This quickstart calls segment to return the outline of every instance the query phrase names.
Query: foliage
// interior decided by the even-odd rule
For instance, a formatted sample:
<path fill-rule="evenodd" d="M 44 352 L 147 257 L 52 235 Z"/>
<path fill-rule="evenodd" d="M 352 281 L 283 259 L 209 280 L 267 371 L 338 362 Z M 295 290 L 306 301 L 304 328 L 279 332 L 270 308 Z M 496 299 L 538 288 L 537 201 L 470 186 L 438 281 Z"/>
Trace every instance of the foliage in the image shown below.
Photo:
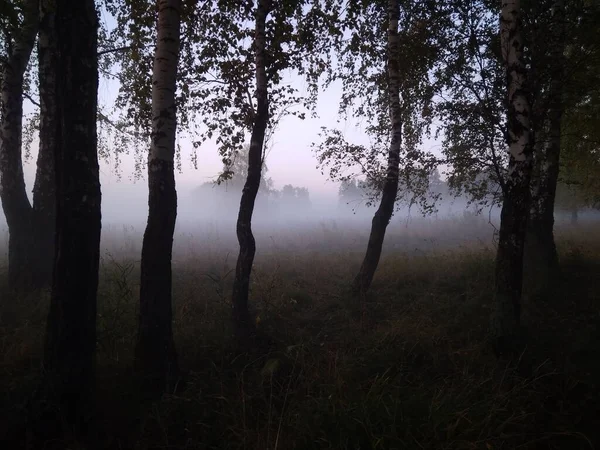
<path fill-rule="evenodd" d="M 578 19 L 578 26 L 582 30 L 577 36 L 577 40 L 567 50 L 570 55 L 577 54 L 576 64 L 570 66 L 569 75 L 572 82 L 566 95 L 567 105 L 562 122 L 561 144 L 562 148 L 560 180 L 578 193 L 580 206 L 600 207 L 600 36 L 596 22 L 600 19 L 600 3 L 590 1 L 588 7 Z"/>
<path fill-rule="evenodd" d="M 387 43 L 385 31 L 387 27 L 387 2 L 342 1 L 344 13 L 338 17 L 340 32 L 333 35 L 332 46 L 336 64 L 329 71 L 325 85 L 329 86 L 337 82 L 341 83 L 342 91 L 339 108 L 340 117 L 345 120 L 351 118 L 362 125 L 371 142 L 368 146 L 348 143 L 340 129 L 322 128 L 321 141 L 312 145 L 322 170 L 328 169 L 329 178 L 338 181 L 347 181 L 361 175 L 369 185 L 370 203 L 374 202 L 381 193 L 386 171 L 386 156 L 391 137 L 391 128 L 387 88 Z M 435 88 L 431 74 L 438 61 L 443 30 L 447 23 L 447 15 L 443 3 L 400 1 L 399 44 L 401 113 L 403 137 L 401 147 L 398 199 L 409 204 L 419 203 L 424 212 L 431 210 L 434 206 L 427 201 L 427 177 L 435 164 L 435 159 L 421 148 L 423 136 L 427 134 L 432 121 L 431 109 Z"/>
<path fill-rule="evenodd" d="M 311 204 L 309 192 L 307 188 L 303 187 L 295 187 L 290 184 L 286 184 L 288 185 L 284 185 L 279 195 L 281 201 L 286 207 L 297 208 L 302 211 L 306 211 L 307 208 L 310 208 Z"/>
<path fill-rule="evenodd" d="M 474 201 L 483 205 L 496 201 L 502 194 L 490 184 L 502 185 L 506 169 L 504 126 L 504 77 L 500 58 L 497 15 L 484 0 L 457 4 L 452 16 L 454 24 L 448 36 L 443 57 L 444 63 L 438 70 L 437 74 L 442 90 L 436 105 L 436 111 L 441 120 L 441 126 L 437 131 L 437 136 L 442 138 L 443 163 L 448 165 L 447 173 L 449 186 L 456 195 L 465 194 Z"/>
<path fill-rule="evenodd" d="M 497 3 L 485 0 L 457 4 L 453 14 L 454 26 L 450 35 L 439 77 L 443 86 L 442 94 L 436 104 L 436 110 L 443 122 L 437 133 L 442 140 L 444 158 L 442 162 L 448 165 L 447 173 L 450 187 L 457 194 L 465 194 L 474 202 L 481 206 L 501 201 L 507 168 L 504 109 L 505 105 L 504 82 L 497 29 Z M 580 122 L 585 116 L 578 104 L 592 94 L 600 69 L 597 63 L 598 31 L 592 24 L 597 22 L 598 2 L 578 1 L 568 2 L 564 19 L 567 23 L 565 40 L 562 44 L 553 29 L 555 19 L 552 13 L 553 0 L 539 2 L 527 1 L 522 4 L 525 47 L 525 56 L 529 71 L 528 85 L 532 95 L 532 124 L 537 142 L 542 143 L 546 134 L 544 127 L 548 112 L 550 84 L 559 71 L 564 70 L 561 76 L 565 114 L 564 121 Z M 554 59 L 556 45 L 565 45 L 564 62 Z M 582 132 L 567 124 L 572 130 L 562 131 L 576 140 L 582 137 Z M 569 145 L 565 136 L 562 143 Z"/>
<path fill-rule="evenodd" d="M 226 179 L 232 175 L 229 168 L 237 153 L 241 151 L 253 122 L 255 81 L 254 77 L 255 65 L 252 46 L 254 2 L 241 0 L 224 0 L 200 3 L 193 0 L 185 0 L 183 4 L 182 27 L 182 39 L 177 96 L 180 134 L 189 136 L 195 149 L 208 140 L 214 140 L 226 168 L 221 178 Z M 310 108 L 316 98 L 318 80 L 326 65 L 326 54 L 321 51 L 324 45 L 322 34 L 328 19 L 319 0 L 294 1 L 273 2 L 266 26 L 267 50 L 267 71 L 270 111 L 269 133 L 274 131 L 278 119 L 289 114 L 304 118 L 305 111 L 297 105 Z M 111 33 L 111 38 L 118 46 L 131 47 L 130 51 L 114 54 L 115 61 L 120 67 L 121 90 L 116 104 L 123 112 L 120 120 L 135 133 L 148 134 L 150 107 L 150 90 L 149 75 L 152 62 L 152 47 L 155 11 L 152 2 L 145 0 L 106 0 L 107 8 L 117 21 L 117 26 Z M 305 94 L 284 79 L 287 73 L 296 74 L 304 78 L 308 85 Z M 192 161 L 197 164 L 195 154 Z"/>
<path fill-rule="evenodd" d="M 246 147 L 245 151 L 235 153 L 227 163 L 223 165 L 222 172 L 218 175 L 214 181 L 203 183 L 198 189 L 198 191 L 204 190 L 208 188 L 217 189 L 218 192 L 227 191 L 238 197 L 246 181 L 248 170 L 248 152 Z M 275 192 L 273 179 L 267 176 L 268 169 L 267 165 L 263 161 L 259 191 L 260 193 L 268 195 Z"/>

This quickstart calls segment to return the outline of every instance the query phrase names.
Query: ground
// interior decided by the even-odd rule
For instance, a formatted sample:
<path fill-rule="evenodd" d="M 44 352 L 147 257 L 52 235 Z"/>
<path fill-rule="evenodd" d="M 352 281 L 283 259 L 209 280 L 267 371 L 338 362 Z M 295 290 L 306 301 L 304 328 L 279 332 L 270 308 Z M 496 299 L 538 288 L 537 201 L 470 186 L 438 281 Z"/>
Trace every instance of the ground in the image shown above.
<path fill-rule="evenodd" d="M 77 443 L 62 435 L 44 443 L 45 448 L 182 449 L 584 449 L 599 447 L 600 403 L 597 384 L 600 374 L 600 290 L 596 285 L 600 271 L 600 234 L 597 223 L 558 229 L 557 238 L 561 259 L 561 274 L 554 282 L 552 298 L 525 301 L 523 319 L 527 346 L 515 360 L 497 360 L 490 348 L 486 335 L 492 303 L 494 244 L 488 223 L 471 224 L 468 218 L 393 227 L 385 243 L 386 250 L 368 298 L 352 301 L 346 290 L 360 262 L 366 230 L 340 229 L 334 223 L 323 224 L 314 232 L 295 230 L 260 237 L 251 295 L 259 331 L 269 338 L 269 350 L 236 356 L 231 338 L 229 298 L 236 245 L 221 245 L 215 229 L 178 237 L 173 279 L 176 344 L 184 375 L 175 392 L 155 402 L 143 398 L 131 373 L 136 324 L 139 248 L 129 229 L 105 231 L 123 235 L 111 249 L 110 236 L 103 241 L 98 322 L 98 418 L 92 445 Z M 26 412 L 27 401 L 39 378 L 48 292 L 16 297 L 0 286 L 0 435 L 11 441 L 9 448 L 24 448 L 31 435 Z"/>

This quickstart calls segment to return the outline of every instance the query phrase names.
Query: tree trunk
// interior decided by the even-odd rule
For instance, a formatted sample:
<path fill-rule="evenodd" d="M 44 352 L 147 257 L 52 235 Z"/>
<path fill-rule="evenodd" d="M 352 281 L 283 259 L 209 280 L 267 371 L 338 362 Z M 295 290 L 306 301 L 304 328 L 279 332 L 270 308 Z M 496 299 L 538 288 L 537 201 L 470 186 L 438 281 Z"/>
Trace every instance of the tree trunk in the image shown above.
<path fill-rule="evenodd" d="M 57 210 L 55 260 L 50 309 L 48 318 L 44 362 L 46 387 L 57 397 L 62 418 L 80 434 L 84 435 L 92 413 L 95 377 L 96 333 L 96 311 L 101 223 L 101 196 L 98 165 L 96 124 L 98 79 L 97 42 L 98 21 L 93 0 L 56 0 L 54 28 L 58 53 L 54 61 L 56 78 L 55 95 L 57 116 L 55 133 L 56 145 L 55 173 Z"/>
<path fill-rule="evenodd" d="M 552 71 L 552 77 L 548 91 L 547 100 L 548 109 L 544 115 L 546 120 L 542 122 L 545 126 L 541 133 L 544 137 L 543 142 L 535 142 L 539 146 L 535 156 L 534 179 L 532 193 L 532 200 L 525 251 L 525 271 L 527 278 L 527 284 L 526 288 L 530 296 L 538 297 L 547 295 L 558 270 L 558 255 L 553 233 L 554 223 L 554 208 L 559 171 L 561 144 L 561 132 L 563 108 L 564 43 L 565 23 L 563 0 L 557 0 L 554 5 L 553 14 L 554 41 L 552 60 L 555 65 Z"/>
<path fill-rule="evenodd" d="M 388 7 L 389 22 L 387 35 L 388 59 L 388 85 L 389 105 L 391 121 L 391 140 L 388 154 L 387 171 L 380 204 L 373 218 L 367 250 L 361 266 L 357 275 L 354 280 L 352 289 L 355 294 L 364 293 L 369 289 L 380 259 L 386 229 L 393 214 L 398 189 L 399 161 L 402 136 L 402 125 L 400 95 L 400 79 L 398 55 L 399 38 L 398 31 L 400 8 L 398 0 L 388 0 Z"/>
<path fill-rule="evenodd" d="M 135 368 L 147 381 L 146 387 L 157 393 L 171 389 L 178 374 L 178 367 L 172 328 L 172 280 L 171 265 L 173 240 L 177 211 L 177 198 L 174 173 L 174 161 L 177 117 L 175 97 L 180 36 L 180 18 L 181 0 L 159 0 L 158 5 L 158 34 L 154 60 L 152 96 L 152 123 L 151 144 L 148 164 L 149 208 L 148 221 L 143 240 L 141 270 L 139 327 L 135 355 Z"/>
<path fill-rule="evenodd" d="M 520 322 L 521 298 L 523 279 L 523 256 L 528 217 L 531 203 L 530 186 L 532 166 L 533 148 L 530 130 L 530 109 L 529 96 L 526 90 L 526 69 L 523 59 L 523 41 L 521 35 L 520 0 L 503 0 L 500 18 L 500 26 L 502 53 L 507 82 L 507 136 L 509 147 L 509 167 L 505 185 L 496 262 L 495 299 L 495 309 L 492 320 L 492 330 L 496 352 L 500 354 L 514 351 L 517 345 Z"/>
<path fill-rule="evenodd" d="M 246 339 L 254 333 L 255 327 L 249 312 L 248 304 L 250 279 L 256 248 L 255 241 L 252 231 L 251 224 L 255 201 L 260 184 L 263 159 L 263 148 L 266 129 L 269 118 L 269 111 L 266 70 L 266 19 L 269 12 L 269 0 L 259 0 L 256 13 L 256 28 L 254 40 L 256 72 L 256 95 L 257 103 L 249 149 L 248 166 L 248 173 L 242 193 L 237 221 L 236 230 L 240 249 L 237 261 L 232 298 L 232 315 L 235 332 L 238 342 L 244 343 Z"/>
<path fill-rule="evenodd" d="M 55 170 L 55 157 L 57 117 L 56 104 L 54 95 L 56 79 L 55 72 L 57 51 L 56 46 L 56 37 L 52 26 L 55 19 L 53 5 L 55 0 L 41 0 L 40 5 L 40 25 L 38 43 L 40 114 L 39 149 L 36 176 L 33 190 L 32 257 L 33 284 L 36 288 L 50 285 L 52 277 L 56 213 Z"/>
<path fill-rule="evenodd" d="M 26 0 L 23 5 L 24 22 L 13 40 L 11 51 L 3 65 L 1 89 L 0 155 L 0 195 L 9 231 L 9 286 L 14 289 L 19 289 L 30 285 L 29 255 L 32 215 L 32 208 L 27 196 L 23 173 L 22 156 L 23 85 L 26 68 L 32 52 L 38 28 L 39 9 L 37 0 Z"/>
<path fill-rule="evenodd" d="M 560 142 L 551 142 L 555 138 L 549 137 L 550 141 L 541 151 L 541 156 L 544 160 L 536 164 L 536 185 L 534 189 L 532 205 L 527 231 L 525 251 L 524 271 L 526 275 L 526 284 L 523 288 L 527 290 L 529 296 L 537 297 L 545 295 L 558 269 L 558 255 L 553 234 L 554 222 L 554 204 L 556 193 L 556 186 L 558 179 L 558 163 L 560 148 Z"/>

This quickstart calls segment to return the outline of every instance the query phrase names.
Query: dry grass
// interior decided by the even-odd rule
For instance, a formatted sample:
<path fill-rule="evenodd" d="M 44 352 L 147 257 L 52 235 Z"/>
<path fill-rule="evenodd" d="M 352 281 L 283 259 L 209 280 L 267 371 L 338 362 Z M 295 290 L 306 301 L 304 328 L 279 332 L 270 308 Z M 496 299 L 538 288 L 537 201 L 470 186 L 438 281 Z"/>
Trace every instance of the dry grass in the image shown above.
<path fill-rule="evenodd" d="M 528 304 L 524 318 L 528 333 L 528 345 L 518 361 L 499 361 L 490 353 L 486 340 L 493 276 L 493 244 L 480 227 L 471 240 L 458 220 L 443 227 L 449 234 L 443 240 L 432 237 L 442 225 L 421 226 L 417 234 L 409 237 L 399 229 L 390 233 L 385 254 L 368 299 L 356 304 L 346 294 L 346 288 L 360 261 L 360 235 L 364 230 L 337 230 L 329 223 L 310 234 L 302 229 L 261 237 L 251 293 L 259 328 L 276 344 L 267 354 L 237 355 L 232 349 L 229 300 L 235 254 L 227 254 L 226 237 L 206 234 L 199 245 L 191 235 L 179 238 L 174 269 L 174 289 L 176 344 L 186 376 L 175 393 L 154 404 L 141 399 L 130 371 L 136 323 L 139 267 L 135 240 L 131 235 L 103 256 L 99 291 L 98 342 L 98 427 L 95 443 L 97 448 L 150 449 L 534 449 L 587 449 L 599 444 L 595 433 L 600 425 L 597 381 L 600 374 L 599 349 L 600 293 L 595 285 L 600 267 L 600 233 L 592 226 L 558 232 L 562 269 L 553 297 L 540 304 Z M 0 313 L 0 381 L 2 385 L 2 423 L 14 424 L 25 419 L 23 405 L 38 376 L 47 298 L 7 298 L 3 291 Z M 55 441 L 46 448 L 67 448 L 66 442 Z M 18 432 L 11 435 L 19 439 L 11 448 L 17 448 L 25 440 Z"/>

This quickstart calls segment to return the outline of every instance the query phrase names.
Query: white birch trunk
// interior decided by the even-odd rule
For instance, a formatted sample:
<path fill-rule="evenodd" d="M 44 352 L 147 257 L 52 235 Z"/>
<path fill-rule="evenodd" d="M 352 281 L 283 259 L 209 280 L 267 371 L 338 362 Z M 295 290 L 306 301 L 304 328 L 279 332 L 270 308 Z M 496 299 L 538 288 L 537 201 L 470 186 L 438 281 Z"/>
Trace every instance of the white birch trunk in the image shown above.
<path fill-rule="evenodd" d="M 152 80 L 152 132 L 149 162 L 157 159 L 169 162 L 174 160 L 176 132 L 176 114 L 175 95 L 180 39 L 180 14 L 181 4 L 180 0 L 158 0 L 158 38 L 155 53 Z"/>
<path fill-rule="evenodd" d="M 366 253 L 358 273 L 353 283 L 352 289 L 355 294 L 364 293 L 369 289 L 380 259 L 386 229 L 392 216 L 396 200 L 399 180 L 399 163 L 402 140 L 402 108 L 400 94 L 399 30 L 400 4 L 399 0 L 388 0 L 388 9 L 387 51 L 388 57 L 387 65 L 389 110 L 391 127 L 390 131 L 391 139 L 388 154 L 386 173 L 386 178 L 383 188 L 381 202 L 372 220 L 372 224 Z"/>
<path fill-rule="evenodd" d="M 170 391 L 175 382 L 179 372 L 172 329 L 172 247 L 177 211 L 177 197 L 174 173 L 174 158 L 177 120 L 176 101 L 176 88 L 180 41 L 181 0 L 158 0 L 157 42 L 155 53 L 152 80 L 152 129 L 148 165 L 149 209 L 148 220 L 143 240 L 141 270 L 139 327 L 135 352 L 135 368 L 148 382 L 147 389 L 155 393 Z"/>
<path fill-rule="evenodd" d="M 533 152 L 530 128 L 530 106 L 527 88 L 527 72 L 523 58 L 523 39 L 521 33 L 520 0 L 501 0 L 500 29 L 502 53 L 505 72 L 508 104 L 507 119 L 507 136 L 509 151 L 509 167 L 505 185 L 496 262 L 495 301 L 495 310 L 492 319 L 492 332 L 497 353 L 511 353 L 517 350 L 520 345 L 518 337 L 520 325 L 521 301 L 523 278 L 523 256 L 527 224 L 531 200 L 530 195 L 530 184 Z"/>

